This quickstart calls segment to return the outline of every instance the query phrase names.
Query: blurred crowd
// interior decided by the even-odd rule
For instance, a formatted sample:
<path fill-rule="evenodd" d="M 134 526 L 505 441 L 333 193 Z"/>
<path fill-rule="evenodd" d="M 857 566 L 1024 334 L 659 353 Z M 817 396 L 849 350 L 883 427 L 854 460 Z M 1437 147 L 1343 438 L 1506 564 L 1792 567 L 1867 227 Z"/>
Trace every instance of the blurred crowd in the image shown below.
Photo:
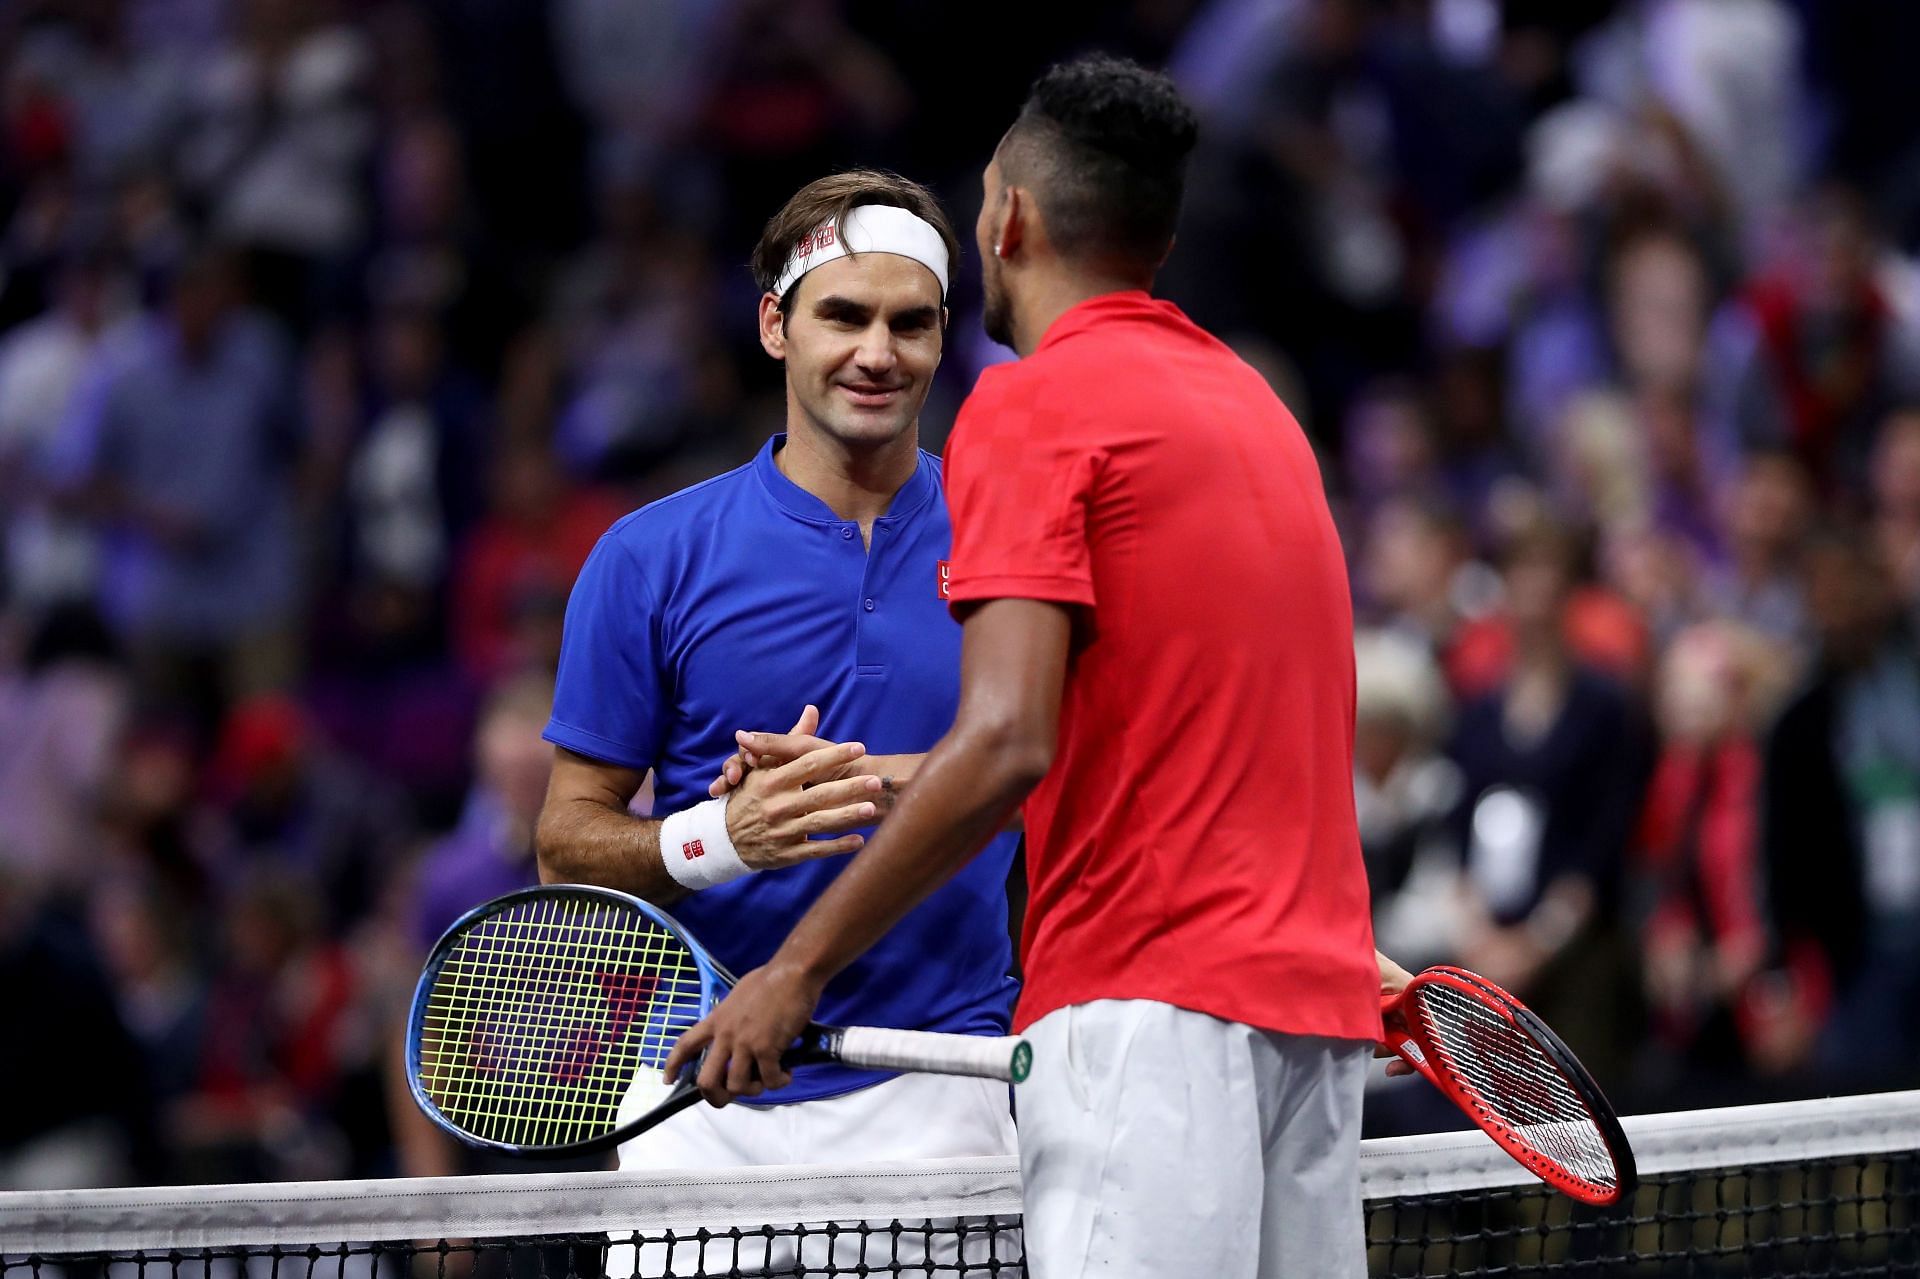
<path fill-rule="evenodd" d="M 375 1175 L 466 1167 L 415 1116 L 394 1070 L 394 1028 L 424 949 L 465 907 L 534 879 L 531 839 L 549 756 L 540 740 L 567 589 L 596 536 L 626 509 L 745 460 L 782 418 L 779 370 L 758 351 L 745 257 L 760 224 L 799 184 L 837 167 L 877 163 L 929 182 L 970 226 L 983 162 L 1037 70 L 1094 47 L 1167 67 L 1204 116 L 1181 235 L 1162 290 L 1263 370 L 1314 437 L 1350 550 L 1359 625 L 1356 791 L 1382 946 L 1408 965 L 1462 962 L 1537 1005 L 1628 1110 L 1915 1084 L 1920 1022 L 1920 258 L 1920 111 L 1902 106 L 1920 12 L 1906 0 L 1156 0 L 1031 6 L 1010 24 L 934 0 L 18 0 L 0 8 L 0 993 L 15 1031 L 0 1058 L 0 1123 L 0 1186 Z M 922 427 L 937 448 L 976 372 L 1009 355 L 979 337 L 977 276 L 962 264 L 947 357 Z M 1376 1132 L 1441 1123 L 1424 1092 L 1395 1085 L 1371 1099 Z"/>

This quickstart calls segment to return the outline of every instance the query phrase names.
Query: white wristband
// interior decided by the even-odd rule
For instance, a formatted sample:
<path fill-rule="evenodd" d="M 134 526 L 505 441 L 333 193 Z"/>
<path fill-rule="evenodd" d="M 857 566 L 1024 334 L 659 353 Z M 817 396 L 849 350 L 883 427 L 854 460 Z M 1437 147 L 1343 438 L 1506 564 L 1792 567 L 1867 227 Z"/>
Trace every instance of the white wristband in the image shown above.
<path fill-rule="evenodd" d="M 667 873 L 680 885 L 696 891 L 739 878 L 753 870 L 743 862 L 729 837 L 726 821 L 727 797 L 709 800 L 664 818 L 659 833 L 661 853 Z"/>

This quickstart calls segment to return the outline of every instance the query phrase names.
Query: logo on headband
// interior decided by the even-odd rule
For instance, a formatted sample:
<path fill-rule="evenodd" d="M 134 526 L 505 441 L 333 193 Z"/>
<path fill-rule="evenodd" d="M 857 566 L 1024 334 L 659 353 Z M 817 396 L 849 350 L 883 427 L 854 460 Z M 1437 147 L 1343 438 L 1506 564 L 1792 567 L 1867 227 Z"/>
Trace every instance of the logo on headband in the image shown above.
<path fill-rule="evenodd" d="M 795 256 L 803 257 L 819 249 L 829 248 L 835 244 L 837 239 L 837 229 L 831 221 L 807 232 L 799 241 L 794 251 Z"/>
<path fill-rule="evenodd" d="M 937 278 L 943 299 L 948 287 L 948 251 L 940 233 L 930 223 L 905 209 L 888 205 L 862 205 L 849 210 L 841 227 L 827 221 L 802 235 L 770 291 L 782 299 L 803 275 L 826 262 L 858 252 L 877 252 L 904 256 L 925 266 Z"/>

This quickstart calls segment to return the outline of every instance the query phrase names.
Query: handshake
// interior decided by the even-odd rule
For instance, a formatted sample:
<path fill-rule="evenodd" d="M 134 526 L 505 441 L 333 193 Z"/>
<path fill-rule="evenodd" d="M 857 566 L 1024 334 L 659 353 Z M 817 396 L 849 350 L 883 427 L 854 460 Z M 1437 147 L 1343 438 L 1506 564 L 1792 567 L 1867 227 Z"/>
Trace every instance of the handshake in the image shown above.
<path fill-rule="evenodd" d="M 891 807 L 905 779 L 924 757 L 919 755 L 869 756 L 860 742 L 836 743 L 817 736 L 819 710 L 810 704 L 787 733 L 737 732 L 738 751 L 727 759 L 708 791 L 712 797 L 725 799 L 726 832 L 741 860 L 753 872 L 775 869 L 803 861 L 853 852 L 863 846 L 863 836 L 846 832 L 877 822 Z"/>

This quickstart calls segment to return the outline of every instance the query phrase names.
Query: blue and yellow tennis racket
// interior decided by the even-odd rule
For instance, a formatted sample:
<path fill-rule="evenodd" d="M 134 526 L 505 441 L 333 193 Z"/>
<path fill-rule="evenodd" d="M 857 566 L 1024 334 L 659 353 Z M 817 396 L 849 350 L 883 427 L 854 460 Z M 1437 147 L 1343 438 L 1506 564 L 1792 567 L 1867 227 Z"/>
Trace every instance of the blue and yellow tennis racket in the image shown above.
<path fill-rule="evenodd" d="M 429 1117 L 467 1145 L 521 1156 L 575 1154 L 606 1149 L 676 1114 L 700 1098 L 690 1081 L 669 1081 L 662 1070 L 675 1041 L 731 989 L 735 979 L 666 913 L 628 894 L 579 885 L 547 885 L 508 894 L 470 911 L 439 940 L 418 982 L 408 1022 L 407 1063 L 412 1096 Z M 1021 1039 L 812 1024 L 782 1060 L 789 1066 L 833 1062 L 864 1068 L 918 1071 L 1020 1081 L 1030 1068 L 1030 1049 Z"/>

